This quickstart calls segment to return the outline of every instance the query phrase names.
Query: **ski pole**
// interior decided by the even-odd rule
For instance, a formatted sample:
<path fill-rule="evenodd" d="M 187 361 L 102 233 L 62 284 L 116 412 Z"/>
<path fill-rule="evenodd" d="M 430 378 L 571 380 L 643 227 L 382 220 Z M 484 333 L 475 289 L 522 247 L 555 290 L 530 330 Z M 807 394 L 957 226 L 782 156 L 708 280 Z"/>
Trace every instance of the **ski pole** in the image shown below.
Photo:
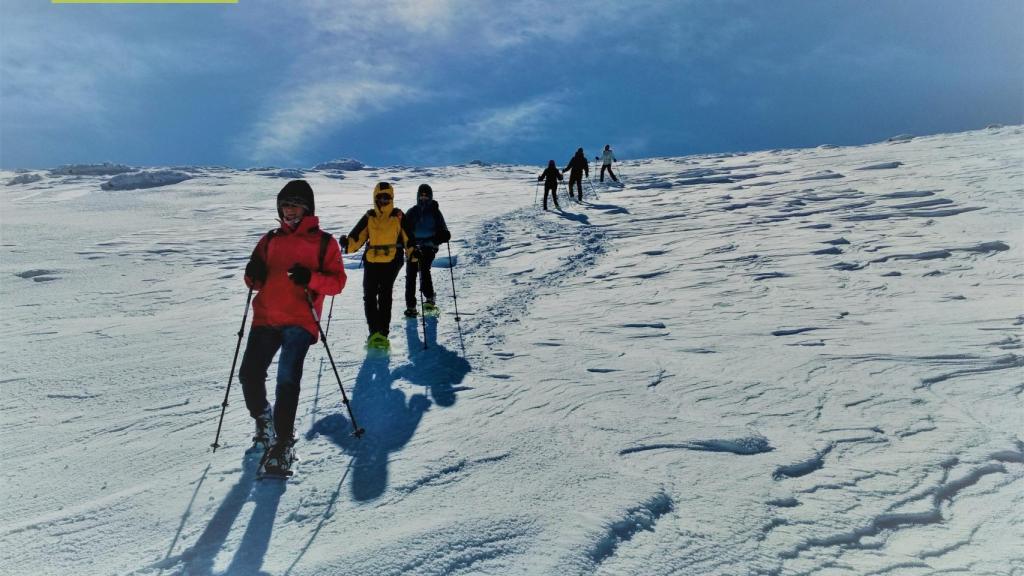
<path fill-rule="evenodd" d="M 590 178 L 588 174 L 587 179 L 587 181 L 588 187 L 591 193 L 595 200 L 599 199 L 599 195 Z"/>
<path fill-rule="evenodd" d="M 320 361 L 319 368 L 317 377 L 316 388 L 313 405 L 310 413 L 315 417 L 318 407 L 320 385 L 321 383 L 323 368 L 323 359 L 321 356 Z M 333 314 L 333 307 L 336 296 L 332 296 L 331 301 L 325 334 L 329 334 L 330 326 Z"/>
<path fill-rule="evenodd" d="M 536 207 L 537 203 L 538 194 L 540 181 L 538 180 L 537 179 L 535 186 L 535 193 L 533 205 Z"/>
<path fill-rule="evenodd" d="M 354 415 L 351 410 L 350 401 L 343 386 L 332 355 L 327 342 L 326 335 L 320 323 L 320 319 L 315 309 L 315 305 L 312 296 L 307 288 L 305 294 L 313 317 L 316 324 L 322 341 L 341 391 L 343 402 L 346 408 L 354 430 L 353 435 L 358 438 L 364 434 L 365 430 L 357 425 Z"/>
<path fill-rule="evenodd" d="M 460 343 L 464 356 L 465 354 L 465 349 L 461 327 L 461 320 L 457 306 L 457 296 L 454 279 L 453 264 L 450 247 L 450 243 L 446 243 L 449 256 L 449 267 L 453 293 L 454 305 L 456 314 L 455 318 L 459 332 L 460 339 Z"/>
<path fill-rule="evenodd" d="M 253 292 L 251 287 L 248 292 L 241 326 L 238 332 L 238 338 L 229 376 L 227 387 L 222 405 L 222 409 L 214 442 L 211 444 L 214 453 L 219 446 L 219 438 L 226 409 L 228 402 L 232 379 L 234 374 L 238 356 Z"/>
<path fill-rule="evenodd" d="M 325 335 L 329 333 L 330 326 L 333 315 L 333 307 L 335 300 L 335 296 L 332 296 L 331 301 L 327 323 L 325 331 Z"/>
<path fill-rule="evenodd" d="M 427 339 L 426 319 L 424 302 L 424 298 L 422 290 L 422 278 L 420 278 L 421 283 L 420 285 L 421 289 L 419 293 L 420 299 L 421 323 L 423 331 L 423 349 L 425 350 L 428 348 Z"/>
<path fill-rule="evenodd" d="M 422 257 L 417 260 L 417 280 L 419 283 L 420 309 L 421 323 L 423 330 L 423 348 L 425 351 L 428 347 L 426 339 L 426 320 L 424 300 L 423 289 L 423 284 L 424 272 L 422 266 L 423 264 Z"/>

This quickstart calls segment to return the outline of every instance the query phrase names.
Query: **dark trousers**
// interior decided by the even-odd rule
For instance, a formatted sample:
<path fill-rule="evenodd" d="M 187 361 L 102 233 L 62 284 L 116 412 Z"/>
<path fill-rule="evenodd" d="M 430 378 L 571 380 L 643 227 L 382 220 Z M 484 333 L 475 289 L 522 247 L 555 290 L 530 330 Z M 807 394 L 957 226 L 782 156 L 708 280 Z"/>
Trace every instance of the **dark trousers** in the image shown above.
<path fill-rule="evenodd" d="M 423 249 L 421 257 L 416 261 L 410 260 L 406 265 L 405 301 L 407 309 L 416 309 L 416 277 L 418 272 L 420 277 L 420 290 L 424 295 L 427 300 L 434 301 L 435 295 L 432 283 L 431 268 L 435 255 L 434 250 Z"/>
<path fill-rule="evenodd" d="M 364 310 L 368 327 L 370 333 L 377 332 L 388 336 L 391 320 L 393 296 L 393 286 L 405 259 L 399 254 L 391 263 L 373 263 L 365 262 L 363 280 L 364 302 Z"/>
<path fill-rule="evenodd" d="M 573 191 L 574 183 L 578 191 L 577 197 L 579 201 L 582 201 L 583 196 L 582 183 L 582 173 L 570 173 L 570 176 L 568 184 L 568 194 L 571 199 Z"/>
<path fill-rule="evenodd" d="M 544 193 L 543 206 L 544 210 L 547 210 L 548 199 L 548 195 L 550 191 L 550 193 L 555 207 L 558 208 L 559 206 L 557 196 L 557 191 L 558 183 L 556 182 L 552 184 L 545 184 Z"/>
<path fill-rule="evenodd" d="M 266 389 L 267 370 L 277 352 L 281 351 L 278 363 L 277 384 L 273 411 L 275 432 L 279 438 L 290 439 L 293 435 L 304 360 L 308 350 L 313 341 L 313 335 L 300 326 L 273 327 L 269 326 L 254 326 L 250 332 L 238 376 L 243 388 L 245 402 L 251 416 L 255 418 L 264 412 L 269 406 Z"/>
<path fill-rule="evenodd" d="M 613 172 L 610 164 L 608 165 L 602 165 L 600 176 L 600 181 L 603 182 L 604 180 L 604 174 L 606 170 L 609 174 L 612 180 L 617 182 L 618 180 Z"/>

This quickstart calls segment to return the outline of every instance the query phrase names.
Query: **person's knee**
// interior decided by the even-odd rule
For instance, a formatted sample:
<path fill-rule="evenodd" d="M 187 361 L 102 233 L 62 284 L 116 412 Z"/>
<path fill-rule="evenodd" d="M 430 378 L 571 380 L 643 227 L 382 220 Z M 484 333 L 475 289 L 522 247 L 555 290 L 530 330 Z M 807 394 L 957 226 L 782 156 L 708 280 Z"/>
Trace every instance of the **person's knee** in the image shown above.
<path fill-rule="evenodd" d="M 300 376 L 288 375 L 290 376 L 278 380 L 276 391 L 277 398 L 284 398 L 290 396 L 294 398 L 298 397 L 301 388 L 300 381 Z"/>

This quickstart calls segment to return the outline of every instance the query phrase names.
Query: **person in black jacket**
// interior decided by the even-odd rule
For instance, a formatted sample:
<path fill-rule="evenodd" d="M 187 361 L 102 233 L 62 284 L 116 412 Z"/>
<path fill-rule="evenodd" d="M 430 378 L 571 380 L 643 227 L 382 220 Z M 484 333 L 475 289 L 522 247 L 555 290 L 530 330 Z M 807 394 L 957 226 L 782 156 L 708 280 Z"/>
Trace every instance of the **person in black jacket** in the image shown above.
<path fill-rule="evenodd" d="M 424 313 L 433 314 L 437 312 L 431 274 L 431 266 L 437 252 L 439 245 L 449 241 L 451 236 L 438 203 L 434 200 L 431 186 L 427 184 L 420 184 L 417 194 L 417 204 L 406 211 L 403 226 L 412 247 L 411 255 L 406 266 L 406 276 L 405 295 L 406 305 L 405 316 L 411 318 L 417 316 L 416 303 L 416 278 L 418 273 L 420 277 L 420 289 L 425 298 Z"/>
<path fill-rule="evenodd" d="M 582 175 L 586 175 L 589 179 L 589 164 L 582 147 L 577 149 L 576 153 L 562 171 L 563 175 L 567 171 L 571 170 L 568 185 L 569 195 L 571 199 L 574 184 L 576 185 L 578 194 L 577 197 L 581 203 L 583 198 L 582 181 Z"/>
<path fill-rule="evenodd" d="M 556 209 L 560 208 L 557 197 L 557 190 L 559 181 L 563 180 L 562 174 L 558 169 L 554 160 L 549 160 L 548 166 L 540 175 L 537 180 L 545 180 L 544 189 L 543 209 L 547 210 L 548 195 L 550 191 Z"/>

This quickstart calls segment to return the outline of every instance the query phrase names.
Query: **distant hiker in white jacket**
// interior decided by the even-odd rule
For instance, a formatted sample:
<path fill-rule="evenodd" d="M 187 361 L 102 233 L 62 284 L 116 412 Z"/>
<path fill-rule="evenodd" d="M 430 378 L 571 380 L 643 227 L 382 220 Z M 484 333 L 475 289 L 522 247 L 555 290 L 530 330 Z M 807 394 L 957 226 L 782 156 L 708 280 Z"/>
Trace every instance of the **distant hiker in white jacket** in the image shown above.
<path fill-rule="evenodd" d="M 600 181 L 604 182 L 604 176 L 606 169 L 613 181 L 618 182 L 618 179 L 612 170 L 612 165 L 613 161 L 617 161 L 609 145 L 606 145 L 603 151 L 601 160 L 602 164 L 600 175 Z"/>

